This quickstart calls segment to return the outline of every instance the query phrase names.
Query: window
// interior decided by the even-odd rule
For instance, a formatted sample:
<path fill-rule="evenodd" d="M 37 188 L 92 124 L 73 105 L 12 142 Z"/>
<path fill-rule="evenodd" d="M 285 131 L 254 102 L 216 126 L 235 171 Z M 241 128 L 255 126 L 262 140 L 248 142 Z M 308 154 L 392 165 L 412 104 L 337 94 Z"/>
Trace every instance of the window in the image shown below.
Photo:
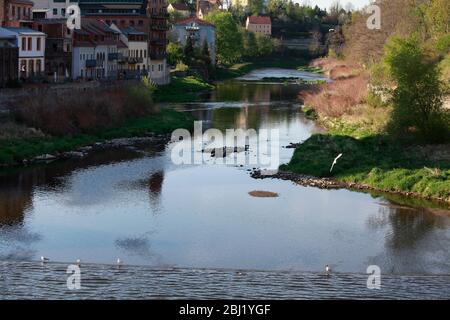
<path fill-rule="evenodd" d="M 30 37 L 28 37 L 27 41 L 28 39 L 28 46 L 27 50 L 30 51 L 32 50 L 32 38 Z"/>
<path fill-rule="evenodd" d="M 41 49 L 41 38 L 37 38 L 37 40 L 36 47 L 37 45 L 36 50 L 40 51 Z"/>
<path fill-rule="evenodd" d="M 12 14 L 13 18 L 14 18 L 16 14 L 15 11 L 15 6 L 12 6 Z"/>
<path fill-rule="evenodd" d="M 61 8 L 61 14 L 64 18 L 65 17 L 66 11 L 66 9 L 65 8 Z"/>
<path fill-rule="evenodd" d="M 58 13 L 57 8 L 54 8 L 53 11 L 53 15 L 57 15 Z"/>
<path fill-rule="evenodd" d="M 27 50 L 26 45 L 26 38 L 24 37 L 22 37 L 22 42 L 21 49 L 22 51 L 26 51 Z"/>

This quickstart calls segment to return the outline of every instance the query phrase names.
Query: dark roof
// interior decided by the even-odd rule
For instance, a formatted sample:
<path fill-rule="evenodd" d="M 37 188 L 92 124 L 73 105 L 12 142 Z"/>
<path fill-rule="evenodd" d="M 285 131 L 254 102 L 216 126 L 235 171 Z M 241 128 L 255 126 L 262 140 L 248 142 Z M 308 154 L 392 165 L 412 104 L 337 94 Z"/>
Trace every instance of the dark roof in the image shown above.
<path fill-rule="evenodd" d="M 122 33 L 128 36 L 129 35 L 146 35 L 146 33 L 139 31 L 132 27 L 127 27 L 125 28 L 119 28 Z"/>
<path fill-rule="evenodd" d="M 249 19 L 249 23 L 254 24 L 271 24 L 271 20 L 270 17 L 266 16 L 249 16 L 248 19 Z"/>
<path fill-rule="evenodd" d="M 191 17 L 185 18 L 176 22 L 175 25 L 188 25 L 194 23 L 198 24 L 196 25 L 210 26 L 215 27 L 213 24 L 193 16 L 194 17 Z"/>
<path fill-rule="evenodd" d="M 172 3 L 171 5 L 174 9 L 182 11 L 189 11 L 189 7 L 184 3 Z"/>

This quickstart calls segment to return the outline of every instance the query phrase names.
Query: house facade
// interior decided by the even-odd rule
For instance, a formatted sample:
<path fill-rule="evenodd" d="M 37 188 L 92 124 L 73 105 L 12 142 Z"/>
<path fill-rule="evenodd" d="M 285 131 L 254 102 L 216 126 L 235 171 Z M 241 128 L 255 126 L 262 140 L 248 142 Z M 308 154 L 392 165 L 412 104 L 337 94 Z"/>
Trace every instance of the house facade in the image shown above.
<path fill-rule="evenodd" d="M 199 47 L 203 46 L 203 45 L 206 40 L 210 54 L 211 60 L 214 64 L 216 60 L 215 26 L 210 23 L 200 19 L 196 17 L 188 17 L 190 18 L 183 19 L 175 23 L 172 29 L 171 34 L 172 39 L 177 43 L 184 47 L 189 37 L 192 39 L 194 46 Z"/>
<path fill-rule="evenodd" d="M 118 62 L 119 58 L 118 54 L 120 47 L 125 46 L 120 40 L 120 34 L 116 31 L 112 29 L 103 21 L 91 19 L 82 19 L 81 29 L 75 29 L 73 34 L 72 75 L 72 79 L 114 79 L 118 77 L 119 64 Z"/>
<path fill-rule="evenodd" d="M 38 13 L 43 15 L 38 18 L 47 19 L 60 19 L 66 17 L 66 6 L 67 8 L 66 0 L 32 0 L 34 4 L 33 11 L 35 17 Z M 73 4 L 77 4 L 80 0 L 68 0 L 69 5 Z"/>
<path fill-rule="evenodd" d="M 14 35 L 16 39 L 16 44 L 19 48 L 18 55 L 18 69 L 20 79 L 25 79 L 42 76 L 44 74 L 45 66 L 45 41 L 46 37 L 45 33 L 33 30 L 29 28 L 3 27 L 5 28 L 0 28 L 2 34 L 7 35 Z"/>
<path fill-rule="evenodd" d="M 45 73 L 47 77 L 53 81 L 61 81 L 70 78 L 72 69 L 72 41 L 73 31 L 67 28 L 66 23 L 66 19 L 44 19 L 34 21 L 33 25 L 33 29 L 42 32 L 46 34 L 45 51 Z"/>
<path fill-rule="evenodd" d="M 9 27 L 21 27 L 24 23 L 32 21 L 32 14 L 33 2 L 28 0 L 3 0 L 3 19 L 2 26 Z"/>
<path fill-rule="evenodd" d="M 4 34 L 0 29 L 0 88 L 6 86 L 7 84 L 18 80 L 18 57 L 19 49 L 17 45 L 16 36 L 9 34 Z"/>
<path fill-rule="evenodd" d="M 133 78 L 142 75 L 148 75 L 149 69 L 148 40 L 148 34 L 137 30 L 131 27 L 119 29 L 116 25 L 112 24 L 110 27 L 120 33 L 120 39 L 125 45 L 125 51 L 120 50 L 120 60 L 121 62 L 119 70 L 121 71 L 121 77 L 128 78 Z"/>
<path fill-rule="evenodd" d="M 270 17 L 266 16 L 248 16 L 246 22 L 246 29 L 251 32 L 262 34 L 269 36 L 271 35 L 272 31 L 272 25 Z"/>

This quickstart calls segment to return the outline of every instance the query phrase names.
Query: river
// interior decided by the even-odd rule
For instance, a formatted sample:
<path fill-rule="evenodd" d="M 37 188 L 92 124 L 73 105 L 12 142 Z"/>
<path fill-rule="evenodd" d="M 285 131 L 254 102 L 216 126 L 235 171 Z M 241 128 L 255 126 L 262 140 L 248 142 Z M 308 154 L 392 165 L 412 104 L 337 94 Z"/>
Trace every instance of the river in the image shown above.
<path fill-rule="evenodd" d="M 345 190 L 328 190 L 298 186 L 291 182 L 273 179 L 255 180 L 248 175 L 255 165 L 231 165 L 207 163 L 192 165 L 175 165 L 171 159 L 172 143 L 165 146 L 120 147 L 92 153 L 80 160 L 67 160 L 2 173 L 0 183 L 0 261 L 38 261 L 40 256 L 50 257 L 51 261 L 69 263 L 79 259 L 86 263 L 113 264 L 119 257 L 125 264 L 161 268 L 198 268 L 303 272 L 322 272 L 327 263 L 337 273 L 365 273 L 368 265 L 378 265 L 384 275 L 450 275 L 450 216 L 447 209 L 432 203 L 413 205 L 404 198 L 393 200 L 384 196 Z M 215 91 L 202 97 L 201 102 L 161 106 L 189 112 L 202 121 L 205 128 L 280 129 L 280 163 L 288 162 L 294 150 L 285 146 L 303 141 L 321 129 L 302 115 L 297 97 L 300 87 L 295 84 L 273 84 L 230 81 L 219 84 Z M 248 193 L 254 190 L 263 190 L 278 193 L 278 198 L 253 198 Z"/>

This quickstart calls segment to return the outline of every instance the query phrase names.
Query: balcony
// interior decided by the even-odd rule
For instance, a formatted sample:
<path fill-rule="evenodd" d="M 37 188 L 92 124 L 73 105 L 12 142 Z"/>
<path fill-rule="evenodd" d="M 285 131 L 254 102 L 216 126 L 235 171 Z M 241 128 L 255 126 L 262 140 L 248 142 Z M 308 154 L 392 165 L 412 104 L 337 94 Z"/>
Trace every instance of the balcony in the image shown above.
<path fill-rule="evenodd" d="M 95 59 L 90 59 L 86 60 L 85 64 L 86 68 L 94 68 L 96 67 L 101 63 L 99 62 Z"/>
<path fill-rule="evenodd" d="M 122 54 L 118 52 L 113 52 L 115 53 L 108 53 L 108 60 L 120 60 L 122 58 Z"/>
<path fill-rule="evenodd" d="M 150 59 L 153 60 L 164 60 L 166 57 L 166 53 L 150 53 Z"/>
<path fill-rule="evenodd" d="M 169 29 L 168 25 L 152 24 L 151 25 L 151 30 L 156 31 L 167 31 Z"/>
<path fill-rule="evenodd" d="M 169 14 L 166 12 L 162 12 L 158 13 L 151 13 L 150 17 L 153 19 L 167 19 L 169 18 Z"/>
<path fill-rule="evenodd" d="M 141 57 L 128 57 L 128 63 L 130 64 L 143 63 L 143 58 Z"/>
<path fill-rule="evenodd" d="M 152 46 L 165 46 L 167 44 L 167 40 L 165 39 L 155 39 L 157 40 L 151 40 L 150 43 Z"/>

